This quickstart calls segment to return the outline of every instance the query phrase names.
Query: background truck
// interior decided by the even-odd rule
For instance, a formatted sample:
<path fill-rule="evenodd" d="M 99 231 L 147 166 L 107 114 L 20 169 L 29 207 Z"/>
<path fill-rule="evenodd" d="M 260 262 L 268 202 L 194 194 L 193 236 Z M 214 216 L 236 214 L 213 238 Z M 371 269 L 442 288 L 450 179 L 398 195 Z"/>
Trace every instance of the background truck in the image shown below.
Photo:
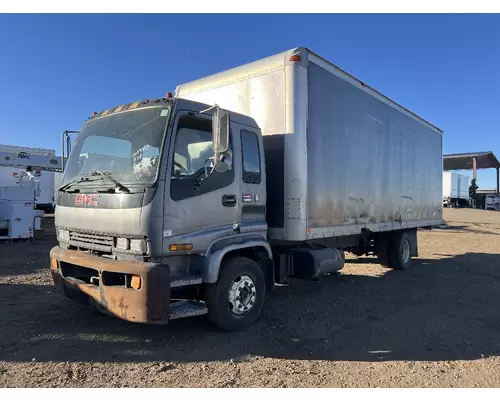
<path fill-rule="evenodd" d="M 417 254 L 417 229 L 442 224 L 442 131 L 309 50 L 298 48 L 177 87 L 176 94 L 117 106 L 94 114 L 84 125 L 70 154 L 58 194 L 55 220 L 59 244 L 50 251 L 50 266 L 55 285 L 64 295 L 128 321 L 161 324 L 176 318 L 205 314 L 220 328 L 233 331 L 245 329 L 259 317 L 267 293 L 290 278 L 312 279 L 343 269 L 345 250 L 358 255 L 376 255 L 382 264 L 395 269 L 406 269 Z M 87 154 L 100 154 L 99 162 L 93 166 Z"/>
<path fill-rule="evenodd" d="M 443 207 L 468 207 L 470 203 L 469 188 L 469 184 L 470 180 L 468 176 L 448 171 L 443 171 L 442 177 L 443 183 Z"/>
<path fill-rule="evenodd" d="M 30 240 L 34 238 L 36 231 L 41 230 L 41 220 L 44 214 L 44 210 L 37 210 L 35 206 L 35 198 L 40 199 L 40 173 L 62 171 L 62 159 L 53 154 L 47 155 L 41 152 L 29 153 L 25 147 L 20 152 L 17 147 L 10 146 L 5 148 L 12 151 L 0 151 L 0 170 L 9 170 L 14 172 L 0 184 L 0 242 L 15 240 Z"/>
<path fill-rule="evenodd" d="M 500 211 L 500 196 L 498 195 L 488 194 L 490 195 L 486 195 L 485 200 L 485 209 L 487 210 Z"/>
<path fill-rule="evenodd" d="M 54 200 L 54 189 L 55 185 L 54 178 L 54 172 L 51 171 L 41 170 L 39 177 L 37 180 L 37 187 L 35 199 L 35 208 L 49 212 L 53 210 Z M 34 148 L 30 147 L 4 145 L 0 145 L 0 152 L 17 153 L 24 152 L 22 153 L 44 156 L 55 156 L 55 150 L 53 149 Z M 23 167 L 14 167 L 4 166 L 0 168 L 0 187 L 9 187 L 18 185 L 19 181 L 16 176 L 23 171 Z"/>

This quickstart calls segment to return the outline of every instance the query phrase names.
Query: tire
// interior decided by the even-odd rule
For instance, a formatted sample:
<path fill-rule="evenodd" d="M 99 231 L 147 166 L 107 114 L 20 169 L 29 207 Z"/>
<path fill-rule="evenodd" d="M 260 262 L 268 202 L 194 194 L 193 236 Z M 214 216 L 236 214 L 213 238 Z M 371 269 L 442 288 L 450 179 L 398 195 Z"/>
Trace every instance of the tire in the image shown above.
<path fill-rule="evenodd" d="M 205 296 L 205 300 L 208 310 L 208 316 L 211 322 L 218 327 L 224 330 L 233 332 L 245 330 L 257 320 L 261 312 L 264 302 L 266 294 L 266 287 L 265 276 L 260 265 L 253 260 L 241 257 L 237 257 L 228 260 L 222 264 L 217 283 L 206 285 Z M 244 298 L 240 295 L 243 290 Z"/>
<path fill-rule="evenodd" d="M 411 253 L 411 249 L 412 245 L 410 237 L 407 233 L 403 231 L 404 232 L 395 232 L 391 237 L 389 241 L 388 250 L 388 256 L 389 266 L 394 269 L 402 270 L 406 270 L 411 267 L 412 262 Z"/>
<path fill-rule="evenodd" d="M 379 262 L 382 266 L 389 267 L 388 248 L 388 243 L 389 235 L 385 234 L 379 234 L 377 238 L 376 237 L 375 247 L 375 251 Z"/>

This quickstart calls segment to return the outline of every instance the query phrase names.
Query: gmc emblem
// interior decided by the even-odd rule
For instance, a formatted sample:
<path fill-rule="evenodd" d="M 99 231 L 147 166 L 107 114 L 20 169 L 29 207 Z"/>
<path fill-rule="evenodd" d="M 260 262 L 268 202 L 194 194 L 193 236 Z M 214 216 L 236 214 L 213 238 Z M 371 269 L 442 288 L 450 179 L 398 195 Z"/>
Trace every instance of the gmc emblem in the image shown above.
<path fill-rule="evenodd" d="M 79 205 L 96 206 L 98 205 L 99 198 L 99 194 L 76 194 L 75 199 L 75 205 Z"/>

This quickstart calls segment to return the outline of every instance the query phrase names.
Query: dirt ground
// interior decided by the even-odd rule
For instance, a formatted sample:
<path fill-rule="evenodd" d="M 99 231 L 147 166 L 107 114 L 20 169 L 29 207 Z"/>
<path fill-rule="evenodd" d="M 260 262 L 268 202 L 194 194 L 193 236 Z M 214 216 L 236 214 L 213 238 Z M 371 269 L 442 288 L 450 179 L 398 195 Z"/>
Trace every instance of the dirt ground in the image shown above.
<path fill-rule="evenodd" d="M 324 277 L 320 282 L 294 281 L 287 287 L 279 287 L 268 299 L 261 318 L 248 332 L 224 333 L 217 330 L 203 317 L 175 321 L 167 326 L 151 326 L 128 323 L 95 313 L 64 298 L 54 290 L 48 268 L 48 252 L 55 243 L 53 218 L 45 218 L 45 232 L 42 238 L 32 243 L 0 245 L 0 385 L 10 387 L 149 387 L 498 387 L 500 382 L 500 213 L 478 210 L 444 210 L 448 228 L 419 232 L 419 256 L 411 270 L 404 272 L 384 269 L 373 258 L 350 259 L 341 276 Z"/>

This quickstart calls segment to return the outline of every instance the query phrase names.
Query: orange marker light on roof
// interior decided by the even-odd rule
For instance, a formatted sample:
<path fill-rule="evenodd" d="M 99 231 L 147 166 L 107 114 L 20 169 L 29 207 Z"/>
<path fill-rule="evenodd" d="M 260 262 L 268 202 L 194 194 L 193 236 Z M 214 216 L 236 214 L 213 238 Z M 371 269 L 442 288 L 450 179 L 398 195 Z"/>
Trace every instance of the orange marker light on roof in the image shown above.
<path fill-rule="evenodd" d="M 289 57 L 289 61 L 296 62 L 301 61 L 301 56 L 299 55 L 293 55 Z"/>

